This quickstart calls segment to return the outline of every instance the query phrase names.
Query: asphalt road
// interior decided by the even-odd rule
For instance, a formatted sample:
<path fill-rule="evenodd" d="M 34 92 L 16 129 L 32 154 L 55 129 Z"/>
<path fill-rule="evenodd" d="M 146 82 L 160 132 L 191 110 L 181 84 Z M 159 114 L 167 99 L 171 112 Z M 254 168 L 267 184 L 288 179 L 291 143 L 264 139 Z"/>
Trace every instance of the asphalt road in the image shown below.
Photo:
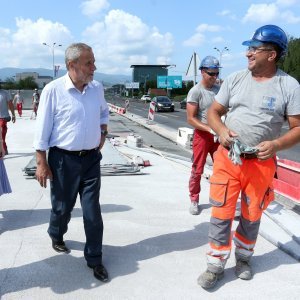
<path fill-rule="evenodd" d="M 175 103 L 175 112 L 163 112 L 155 113 L 155 122 L 169 127 L 175 129 L 182 127 L 187 127 L 192 128 L 186 121 L 186 110 L 179 107 L 179 103 Z M 149 103 L 145 103 L 139 99 L 130 99 L 129 104 L 128 111 L 137 115 L 147 118 L 148 114 L 149 107 Z M 280 159 L 288 159 L 293 161 L 300 162 L 300 143 L 292 148 L 278 152 L 277 154 Z M 107 96 L 107 101 L 113 104 L 121 107 L 125 107 L 125 99 L 118 96 Z M 284 124 L 281 134 L 284 134 L 288 129 L 288 125 Z"/>
<path fill-rule="evenodd" d="M 120 115 L 116 114 L 111 114 L 109 124 L 110 132 L 114 132 L 117 136 L 127 137 L 130 133 L 141 136 L 143 140 L 143 145 L 151 149 L 160 151 L 165 153 L 177 155 L 184 157 L 188 160 L 190 160 L 192 155 L 190 151 L 161 136 L 150 130 Z"/>

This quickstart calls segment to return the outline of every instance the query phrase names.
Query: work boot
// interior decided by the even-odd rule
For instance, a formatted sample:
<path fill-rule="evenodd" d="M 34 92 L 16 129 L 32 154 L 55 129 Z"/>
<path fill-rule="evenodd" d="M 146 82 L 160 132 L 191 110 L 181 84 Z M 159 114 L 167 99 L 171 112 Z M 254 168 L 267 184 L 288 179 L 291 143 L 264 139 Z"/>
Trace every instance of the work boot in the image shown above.
<path fill-rule="evenodd" d="M 207 270 L 199 276 L 197 281 L 200 286 L 205 289 L 209 289 L 213 288 L 216 284 L 218 280 L 222 279 L 224 276 L 224 271 L 223 271 L 220 273 L 214 273 L 208 270 Z"/>
<path fill-rule="evenodd" d="M 249 261 L 246 261 L 238 259 L 236 262 L 235 273 L 237 277 L 244 280 L 248 280 L 252 279 L 253 276 L 251 266 Z"/>
<path fill-rule="evenodd" d="M 199 213 L 198 202 L 194 201 L 191 201 L 191 206 L 190 204 L 189 212 L 193 215 L 198 215 Z"/>

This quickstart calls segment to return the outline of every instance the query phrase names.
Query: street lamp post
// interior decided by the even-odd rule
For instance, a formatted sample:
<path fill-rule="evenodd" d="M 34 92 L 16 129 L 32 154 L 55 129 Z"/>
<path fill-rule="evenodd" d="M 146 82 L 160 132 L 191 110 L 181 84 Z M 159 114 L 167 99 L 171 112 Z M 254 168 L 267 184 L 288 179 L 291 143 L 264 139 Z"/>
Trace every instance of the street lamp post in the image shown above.
<path fill-rule="evenodd" d="M 165 67 L 167 71 L 166 82 L 166 86 L 167 96 L 170 97 L 170 93 L 169 90 L 171 89 L 168 89 L 169 80 L 168 75 L 169 77 L 168 72 L 168 70 L 171 68 L 176 68 L 176 65 L 174 64 L 172 64 L 170 65 L 166 67 Z"/>
<path fill-rule="evenodd" d="M 146 93 L 146 87 L 147 79 L 149 78 L 149 74 L 145 74 L 147 75 L 140 75 L 141 78 L 144 79 L 144 96 Z"/>
<path fill-rule="evenodd" d="M 225 46 L 225 47 L 221 50 L 216 47 L 213 48 L 218 52 L 219 52 L 219 63 L 220 67 L 222 67 L 222 58 L 223 54 L 225 51 L 229 51 L 229 48 Z M 221 84 L 221 68 L 220 68 L 219 72 L 219 76 L 220 82 Z"/>
<path fill-rule="evenodd" d="M 55 66 L 54 55 L 55 57 L 54 53 L 54 49 L 57 47 L 61 47 L 63 45 L 59 44 L 58 44 L 55 42 L 54 41 L 52 45 L 50 45 L 44 42 L 43 45 L 48 46 L 51 50 L 52 54 L 52 58 L 53 72 L 53 80 L 56 76 L 55 75 L 56 71 L 55 73 Z"/>

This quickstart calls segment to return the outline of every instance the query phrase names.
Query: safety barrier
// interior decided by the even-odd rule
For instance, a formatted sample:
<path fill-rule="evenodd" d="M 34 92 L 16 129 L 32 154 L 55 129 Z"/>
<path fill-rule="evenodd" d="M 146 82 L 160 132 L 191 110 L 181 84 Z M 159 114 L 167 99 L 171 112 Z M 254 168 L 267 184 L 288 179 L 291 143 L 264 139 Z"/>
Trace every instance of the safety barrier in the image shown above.
<path fill-rule="evenodd" d="M 125 114 L 126 112 L 126 108 L 119 107 L 115 105 L 108 103 L 110 113 L 111 112 L 115 112 L 119 114 Z"/>
<path fill-rule="evenodd" d="M 153 121 L 154 119 L 155 106 L 155 102 L 150 102 L 148 116 L 148 120 Z"/>
<path fill-rule="evenodd" d="M 296 202 L 300 203 L 300 163 L 285 159 L 277 159 L 277 177 L 273 181 L 274 188 L 275 192 Z"/>

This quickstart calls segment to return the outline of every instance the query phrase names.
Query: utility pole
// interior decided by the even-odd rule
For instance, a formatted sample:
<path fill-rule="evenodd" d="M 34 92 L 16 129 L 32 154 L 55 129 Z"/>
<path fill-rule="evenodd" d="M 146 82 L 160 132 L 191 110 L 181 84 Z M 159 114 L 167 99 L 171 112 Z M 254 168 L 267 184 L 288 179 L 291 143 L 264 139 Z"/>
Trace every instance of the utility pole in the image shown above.
<path fill-rule="evenodd" d="M 197 82 L 197 69 L 198 71 L 197 64 L 197 55 L 195 51 L 191 57 L 190 62 L 188 68 L 186 72 L 186 75 L 190 74 L 190 68 L 193 67 L 193 85 L 195 86 Z"/>

